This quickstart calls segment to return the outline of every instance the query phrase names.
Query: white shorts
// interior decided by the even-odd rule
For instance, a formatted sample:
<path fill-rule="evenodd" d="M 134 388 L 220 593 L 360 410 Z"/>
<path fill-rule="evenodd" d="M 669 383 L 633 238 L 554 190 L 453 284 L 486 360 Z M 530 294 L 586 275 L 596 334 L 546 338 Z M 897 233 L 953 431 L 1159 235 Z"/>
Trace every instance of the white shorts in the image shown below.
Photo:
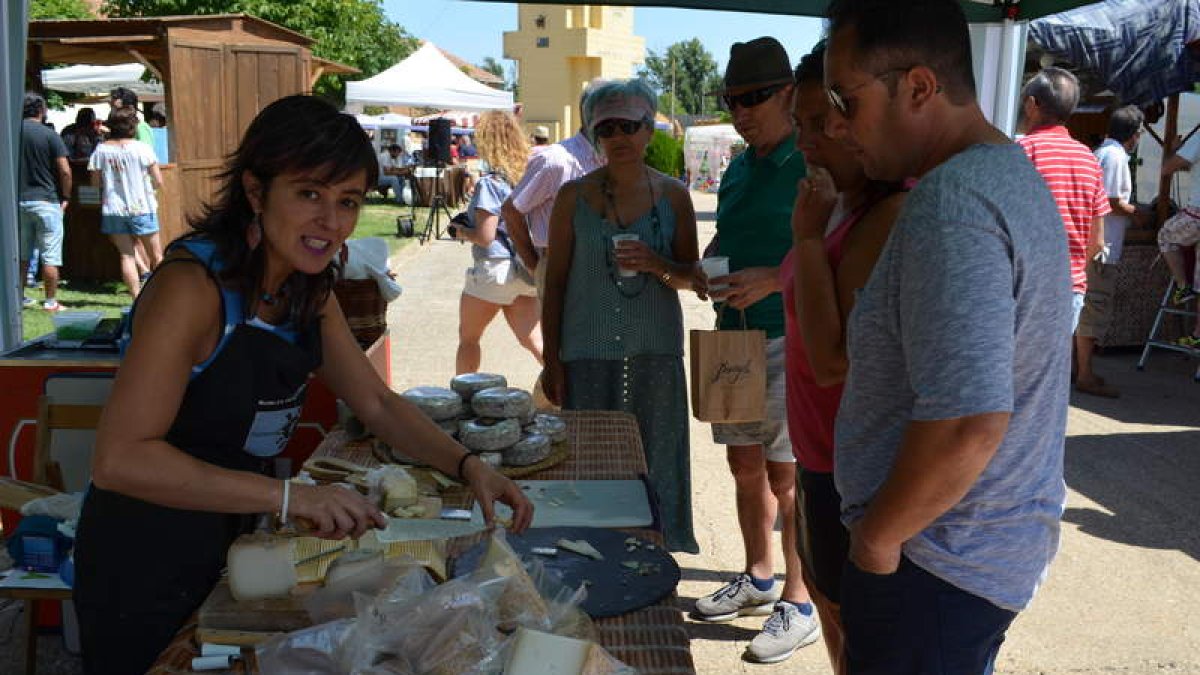
<path fill-rule="evenodd" d="M 1157 237 L 1160 250 L 1166 252 L 1200 244 L 1200 219 L 1186 209 L 1180 211 L 1165 222 L 1160 229 Z"/>
<path fill-rule="evenodd" d="M 510 305 L 520 297 L 537 297 L 537 289 L 524 270 L 511 259 L 484 259 L 476 262 L 474 266 L 467 269 L 463 293 L 493 304 L 504 306 Z"/>
<path fill-rule="evenodd" d="M 767 381 L 766 408 L 766 419 L 762 421 L 739 423 L 716 423 L 712 424 L 714 443 L 730 446 L 743 446 L 762 445 L 766 460 L 790 464 L 795 462 L 787 426 L 786 395 L 785 337 L 778 337 L 766 341 Z"/>

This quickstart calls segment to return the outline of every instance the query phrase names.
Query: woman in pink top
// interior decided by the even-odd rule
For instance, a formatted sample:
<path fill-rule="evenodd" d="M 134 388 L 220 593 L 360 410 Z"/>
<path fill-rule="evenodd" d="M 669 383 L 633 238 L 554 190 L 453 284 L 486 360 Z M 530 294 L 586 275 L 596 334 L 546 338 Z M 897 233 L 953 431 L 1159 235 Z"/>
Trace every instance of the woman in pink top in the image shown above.
<path fill-rule="evenodd" d="M 854 151 L 825 134 L 826 126 L 846 121 L 831 105 L 823 83 L 823 44 L 819 44 L 795 69 L 796 93 L 793 111 L 798 144 L 811 171 L 799 184 L 792 220 L 794 247 L 780 266 L 786 318 L 788 428 L 797 460 L 799 543 L 805 581 L 819 613 L 826 644 L 836 673 L 845 672 L 839 606 L 841 575 L 848 548 L 848 534 L 840 520 L 840 499 L 833 482 L 834 425 L 847 367 L 845 324 L 854 301 L 854 292 L 866 283 L 904 200 L 900 186 L 869 181 Z M 845 115 L 854 115 L 854 100 L 845 95 Z"/>

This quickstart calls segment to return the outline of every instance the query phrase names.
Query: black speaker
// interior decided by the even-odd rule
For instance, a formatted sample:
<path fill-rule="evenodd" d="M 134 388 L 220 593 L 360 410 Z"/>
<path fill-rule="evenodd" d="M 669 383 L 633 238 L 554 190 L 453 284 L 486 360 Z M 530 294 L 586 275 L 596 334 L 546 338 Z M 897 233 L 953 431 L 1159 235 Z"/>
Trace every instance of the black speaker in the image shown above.
<path fill-rule="evenodd" d="M 428 126 L 429 130 L 427 147 L 425 156 L 426 162 L 435 162 L 448 165 L 451 161 L 450 145 L 452 140 L 452 123 L 450 119 L 442 118 L 437 118 L 430 121 Z"/>

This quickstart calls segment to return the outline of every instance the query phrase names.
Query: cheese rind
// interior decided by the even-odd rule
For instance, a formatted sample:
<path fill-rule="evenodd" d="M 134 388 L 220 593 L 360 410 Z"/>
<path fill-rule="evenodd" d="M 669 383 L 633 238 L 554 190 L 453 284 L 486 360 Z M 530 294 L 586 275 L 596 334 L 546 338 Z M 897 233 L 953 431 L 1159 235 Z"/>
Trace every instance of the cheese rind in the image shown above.
<path fill-rule="evenodd" d="M 593 647 L 593 643 L 578 639 L 560 636 L 519 627 L 514 637 L 514 644 L 504 671 L 508 673 L 518 673 L 522 675 L 581 675 L 590 652 Z"/>
<path fill-rule="evenodd" d="M 469 402 L 477 392 L 487 389 L 499 387 L 507 387 L 507 380 L 503 375 L 475 372 L 477 373 L 466 373 L 455 376 L 450 383 L 450 388 L 462 396 L 464 401 Z"/>
<path fill-rule="evenodd" d="M 536 414 L 532 422 L 524 427 L 525 432 L 531 434 L 541 434 L 549 437 L 552 443 L 559 443 L 567 440 L 567 426 L 565 421 L 558 417 L 550 414 L 540 413 Z"/>
<path fill-rule="evenodd" d="M 476 453 L 497 451 L 511 446 L 521 439 L 521 428 L 516 420 L 507 419 L 494 422 L 486 422 L 479 420 L 468 420 L 461 423 L 459 430 L 459 441 L 469 450 Z"/>
<path fill-rule="evenodd" d="M 471 406 L 478 417 L 505 418 L 520 418 L 530 415 L 534 408 L 532 396 L 527 392 L 516 388 L 496 387 L 476 392 L 471 401 Z"/>
<path fill-rule="evenodd" d="M 463 408 L 462 396 L 450 389 L 440 387 L 422 386 L 409 389 L 401 393 L 401 396 L 415 405 L 430 418 L 435 421 L 440 421 L 454 418 L 460 414 Z"/>
<path fill-rule="evenodd" d="M 508 466 L 528 466 L 540 462 L 548 457 L 552 450 L 549 437 L 539 434 L 529 434 L 502 452 L 502 463 Z"/>

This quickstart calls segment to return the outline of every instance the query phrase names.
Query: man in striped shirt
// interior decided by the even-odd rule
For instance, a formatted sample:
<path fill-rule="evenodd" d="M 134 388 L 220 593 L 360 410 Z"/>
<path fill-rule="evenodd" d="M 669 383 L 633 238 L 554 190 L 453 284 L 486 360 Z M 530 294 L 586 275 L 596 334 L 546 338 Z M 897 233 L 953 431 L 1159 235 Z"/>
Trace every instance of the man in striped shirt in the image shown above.
<path fill-rule="evenodd" d="M 1086 267 L 1088 261 L 1102 255 L 1104 248 L 1103 217 L 1112 211 L 1103 180 L 1103 173 L 1095 156 L 1089 148 L 1071 137 L 1064 125 L 1079 102 L 1079 85 L 1075 75 L 1063 69 L 1051 67 L 1041 71 L 1028 82 L 1022 91 L 1022 116 L 1026 135 L 1017 140 L 1049 188 L 1055 200 L 1067 234 L 1073 295 L 1073 330 L 1077 326 L 1087 287 Z"/>

